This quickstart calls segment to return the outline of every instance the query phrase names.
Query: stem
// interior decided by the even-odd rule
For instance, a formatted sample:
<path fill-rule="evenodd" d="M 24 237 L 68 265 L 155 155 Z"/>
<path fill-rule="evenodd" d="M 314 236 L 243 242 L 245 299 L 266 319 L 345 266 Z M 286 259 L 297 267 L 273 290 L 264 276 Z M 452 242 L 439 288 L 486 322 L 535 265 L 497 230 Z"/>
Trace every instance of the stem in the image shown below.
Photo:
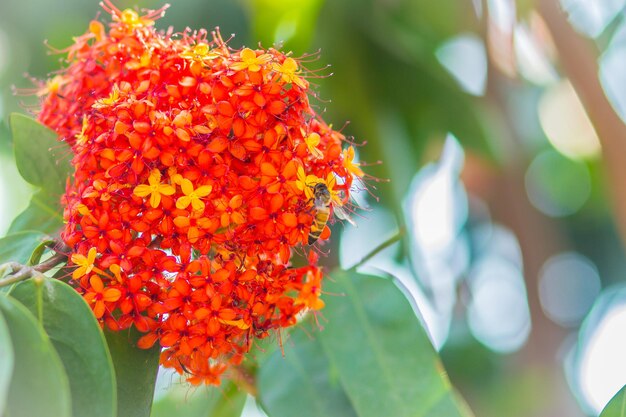
<path fill-rule="evenodd" d="M 45 272 L 50 270 L 67 260 L 67 255 L 63 253 L 57 253 L 47 260 L 38 264 L 33 266 L 32 269 L 39 272 Z"/>
<path fill-rule="evenodd" d="M 375 256 L 382 251 L 395 243 L 401 240 L 405 233 L 405 228 L 400 228 L 398 232 L 393 236 L 385 241 L 371 252 L 365 256 L 359 261 L 350 269 L 353 270 L 364 264 Z"/>
<path fill-rule="evenodd" d="M 43 273 L 52 269 L 62 263 L 67 261 L 68 255 L 65 253 L 57 251 L 54 255 L 45 261 L 33 266 L 28 266 L 22 265 L 16 262 L 10 262 L 0 265 L 0 278 L 6 270 L 11 270 L 10 274 L 0 280 L 0 287 L 7 286 L 20 281 L 35 277 L 43 278 L 44 277 Z M 55 242 L 55 244 L 52 248 L 56 247 L 58 242 Z"/>
<path fill-rule="evenodd" d="M 249 373 L 248 370 L 241 366 L 232 366 L 230 369 L 232 376 L 232 380 L 242 389 L 252 396 L 256 398 L 258 394 L 255 376 Z"/>
<path fill-rule="evenodd" d="M 0 287 L 7 286 L 20 281 L 35 277 L 39 277 L 43 278 L 44 276 L 41 272 L 32 267 L 22 265 L 15 262 L 10 262 L 0 266 L 0 271 L 3 271 L 7 269 L 11 269 L 13 273 L 0 280 Z"/>

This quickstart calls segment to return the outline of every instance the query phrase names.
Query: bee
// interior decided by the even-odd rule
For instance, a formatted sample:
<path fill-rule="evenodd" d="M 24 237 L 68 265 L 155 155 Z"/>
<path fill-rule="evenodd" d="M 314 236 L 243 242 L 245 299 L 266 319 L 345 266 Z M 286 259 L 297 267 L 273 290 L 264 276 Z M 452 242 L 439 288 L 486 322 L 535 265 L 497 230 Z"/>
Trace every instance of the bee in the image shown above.
<path fill-rule="evenodd" d="M 341 205 L 333 201 L 331 193 L 327 185 L 323 182 L 319 182 L 312 186 L 313 190 L 313 200 L 314 218 L 308 237 L 308 245 L 312 245 L 317 241 L 324 229 L 330 217 L 331 211 L 331 205 L 334 214 L 339 218 L 348 221 L 352 224 L 354 224 L 342 207 Z"/>

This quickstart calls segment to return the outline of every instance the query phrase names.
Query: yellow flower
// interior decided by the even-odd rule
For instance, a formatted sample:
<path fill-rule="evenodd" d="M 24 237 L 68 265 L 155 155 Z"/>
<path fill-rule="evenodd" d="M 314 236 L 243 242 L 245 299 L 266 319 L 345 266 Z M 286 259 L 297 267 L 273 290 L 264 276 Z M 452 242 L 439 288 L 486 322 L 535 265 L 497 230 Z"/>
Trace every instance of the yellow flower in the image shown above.
<path fill-rule="evenodd" d="M 98 109 L 107 107 L 111 106 L 117 102 L 120 98 L 120 90 L 116 83 L 114 84 L 111 92 L 108 97 L 97 100 L 91 107 Z"/>
<path fill-rule="evenodd" d="M 154 208 L 158 207 L 161 201 L 161 195 L 172 195 L 176 192 L 173 185 L 161 183 L 161 172 L 157 169 L 152 170 L 148 179 L 149 185 L 143 184 L 136 186 L 132 193 L 135 195 L 142 198 L 150 195 L 150 205 Z"/>
<path fill-rule="evenodd" d="M 212 192 L 212 186 L 208 185 L 201 186 L 196 189 L 194 189 L 193 185 L 189 179 L 183 178 L 180 185 L 182 190 L 185 195 L 178 198 L 175 206 L 180 209 L 186 209 L 191 204 L 194 211 L 203 211 L 205 207 L 205 203 L 200 199 L 207 196 Z"/>
<path fill-rule="evenodd" d="M 71 260 L 73 264 L 77 265 L 77 268 L 74 270 L 72 275 L 73 279 L 78 279 L 85 275 L 89 274 L 94 269 L 94 265 L 95 259 L 97 255 L 97 249 L 93 246 L 88 252 L 87 256 L 80 254 L 76 253 L 71 255 Z"/>
<path fill-rule="evenodd" d="M 320 142 L 320 136 L 318 133 L 314 132 L 303 139 L 310 153 L 312 154 L 314 158 L 319 159 L 323 158 L 323 153 L 317 147 Z"/>
<path fill-rule="evenodd" d="M 298 189 L 304 191 L 305 195 L 308 199 L 314 198 L 314 194 L 313 187 L 318 183 L 324 182 L 322 179 L 314 175 L 306 175 L 304 170 L 302 166 L 299 166 L 297 170 L 297 176 L 296 185 Z"/>
<path fill-rule="evenodd" d="M 36 95 L 39 97 L 49 94 L 56 94 L 60 88 L 60 87 L 69 82 L 70 80 L 58 75 L 47 81 L 45 86 L 37 91 Z"/>
<path fill-rule="evenodd" d="M 292 83 L 303 89 L 307 88 L 307 82 L 297 75 L 296 74 L 298 70 L 298 65 L 296 61 L 292 58 L 286 58 L 282 64 L 274 63 L 272 67 L 274 71 L 280 73 L 282 80 L 286 83 Z"/>
<path fill-rule="evenodd" d="M 201 62 L 211 60 L 222 56 L 218 50 L 211 50 L 209 45 L 205 43 L 199 43 L 195 45 L 187 47 L 185 51 L 180 54 L 181 57 L 187 59 L 197 62 Z"/>
<path fill-rule="evenodd" d="M 244 48 L 240 53 L 240 57 L 241 61 L 231 64 L 230 68 L 237 71 L 247 69 L 252 72 L 257 72 L 261 69 L 261 65 L 265 64 L 271 61 L 272 57 L 270 54 L 264 54 L 257 56 L 255 51 L 248 48 Z"/>
<path fill-rule="evenodd" d="M 355 156 L 355 152 L 354 147 L 350 146 L 342 152 L 343 159 L 343 165 L 347 171 L 354 175 L 358 177 L 363 177 L 364 173 L 361 169 L 359 163 L 353 162 Z"/>
<path fill-rule="evenodd" d="M 86 133 L 88 126 L 88 120 L 86 115 L 83 115 L 82 124 L 82 128 L 80 133 L 76 135 L 76 142 L 77 144 L 82 145 L 86 144 L 86 143 L 88 139 L 86 135 Z"/>
<path fill-rule="evenodd" d="M 181 174 L 177 173 L 177 169 L 175 167 L 172 167 L 168 168 L 168 174 L 172 183 L 175 184 L 180 185 L 183 179 L 183 177 Z"/>
<path fill-rule="evenodd" d="M 137 12 L 131 9 L 126 9 L 122 12 L 120 17 L 114 16 L 114 20 L 117 20 L 121 22 L 130 29 L 133 29 L 139 27 L 145 27 L 154 25 L 154 21 L 150 19 L 144 17 L 140 17 Z"/>

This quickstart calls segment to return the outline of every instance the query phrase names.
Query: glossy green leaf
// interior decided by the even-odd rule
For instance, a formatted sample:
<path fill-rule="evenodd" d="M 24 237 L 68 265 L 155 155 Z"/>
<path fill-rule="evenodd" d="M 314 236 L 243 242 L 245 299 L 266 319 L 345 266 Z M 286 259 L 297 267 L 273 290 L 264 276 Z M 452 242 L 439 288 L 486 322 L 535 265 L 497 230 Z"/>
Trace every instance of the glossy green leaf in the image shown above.
<path fill-rule="evenodd" d="M 62 209 L 59 196 L 50 194 L 42 190 L 33 195 L 27 208 L 16 217 L 11 224 L 8 233 L 14 233 L 26 230 L 35 230 L 50 234 L 55 234 L 63 225 Z"/>
<path fill-rule="evenodd" d="M 599 417 L 626 417 L 626 386 L 616 393 L 603 410 Z"/>
<path fill-rule="evenodd" d="M 54 279 L 47 278 L 43 279 L 32 279 L 19 283 L 9 294 L 28 308 L 44 328 L 62 361 L 69 379 L 72 401 L 73 416 L 108 417 L 116 417 L 116 397 L 115 378 L 112 361 L 101 329 L 86 302 L 71 286 Z"/>
<path fill-rule="evenodd" d="M 42 257 L 46 250 L 50 245 L 54 245 L 55 240 L 51 239 L 44 239 L 32 252 L 27 265 L 35 265 L 40 263 Z"/>
<path fill-rule="evenodd" d="M 58 141 L 56 133 L 29 117 L 21 114 L 13 113 L 10 118 L 10 122 L 13 138 L 14 150 L 17 167 L 19 172 L 26 181 L 47 191 L 51 194 L 59 196 L 64 192 L 66 181 L 71 171 L 70 161 L 72 153 L 70 149 L 65 143 Z"/>
<path fill-rule="evenodd" d="M 33 231 L 31 230 L 14 233 L 0 239 L 0 264 L 11 261 L 26 264 L 30 258 L 32 253 L 42 241 L 46 235 L 38 231 Z"/>
<path fill-rule="evenodd" d="M 298 417 L 315 417 L 319 416 L 336 417 L 354 417 L 358 416 L 337 377 L 336 369 L 332 367 L 321 345 L 316 333 L 314 338 L 300 329 L 294 329 L 284 344 L 284 358 L 280 350 L 274 352 L 266 362 L 262 363 L 258 375 L 259 398 L 263 407 L 270 417 L 285 417 L 294 415 L 294 410 L 298 410 Z"/>
<path fill-rule="evenodd" d="M 326 284 L 325 291 L 330 294 L 343 294 L 326 297 L 324 329 L 306 337 L 297 335 L 284 346 L 294 345 L 286 353 L 286 358 L 282 359 L 279 352 L 262 365 L 259 382 L 260 400 L 272 417 L 291 416 L 295 406 L 299 410 L 313 410 L 311 415 L 353 415 L 361 417 L 398 416 L 458 417 L 471 415 L 464 404 L 456 398 L 437 355 L 419 321 L 405 297 L 391 281 L 370 277 L 338 272 Z"/>
<path fill-rule="evenodd" d="M 112 332 L 105 329 L 105 335 L 114 364 L 117 384 L 118 417 L 149 417 L 150 415 L 159 360 L 160 350 L 158 344 L 147 350 L 140 349 L 135 345 L 141 335 L 135 330 L 130 331 Z"/>
<path fill-rule="evenodd" d="M 6 416 L 13 417 L 71 417 L 71 399 L 68 379 L 58 355 L 49 339 L 32 314 L 22 305 L 11 297 L 0 293 L 0 313 L 6 322 L 12 343 L 15 359 L 15 364 L 7 398 Z"/>
<path fill-rule="evenodd" d="M 377 416 L 390 414 L 396 416 L 467 416 L 464 405 L 458 404 L 442 365 L 424 329 L 404 294 L 389 280 L 346 273 L 337 273 L 325 288 L 327 292 L 333 294 L 345 294 L 345 297 L 326 297 L 327 305 L 325 314 L 329 321 L 320 335 L 320 340 L 332 364 L 337 368 L 340 380 L 360 416 Z M 379 401 L 367 392 L 376 392 L 389 400 L 383 402 Z"/>
<path fill-rule="evenodd" d="M 152 410 L 151 417 L 168 417 L 172 416 L 185 417 L 239 417 L 243 409 L 246 399 L 246 393 L 238 388 L 232 381 L 224 381 L 220 387 L 206 386 L 192 387 L 187 383 L 174 384 L 166 394 L 154 402 Z"/>
<path fill-rule="evenodd" d="M 1 313 L 0 315 L 0 358 L 3 358 L 0 361 L 0 415 L 4 415 L 11 378 L 14 367 L 14 354 L 11 339 L 7 325 Z"/>

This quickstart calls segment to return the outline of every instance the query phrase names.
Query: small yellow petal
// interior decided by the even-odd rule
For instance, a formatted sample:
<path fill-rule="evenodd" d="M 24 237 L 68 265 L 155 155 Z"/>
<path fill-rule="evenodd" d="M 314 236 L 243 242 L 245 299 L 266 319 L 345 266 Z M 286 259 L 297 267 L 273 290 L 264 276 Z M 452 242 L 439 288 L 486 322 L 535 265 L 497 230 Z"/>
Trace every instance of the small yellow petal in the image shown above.
<path fill-rule="evenodd" d="M 195 192 L 197 196 L 201 197 L 205 197 L 209 195 L 210 194 L 212 190 L 212 186 L 208 185 L 206 185 L 198 188 Z"/>
<path fill-rule="evenodd" d="M 180 185 L 181 185 L 181 188 L 184 194 L 188 196 L 189 195 L 194 192 L 193 185 L 189 179 L 185 178 L 183 178 Z"/>
<path fill-rule="evenodd" d="M 86 268 L 82 266 L 75 269 L 72 274 L 72 278 L 75 280 L 79 279 L 83 276 L 85 275 L 86 269 Z"/>
<path fill-rule="evenodd" d="M 97 255 L 97 249 L 94 247 L 92 247 L 88 252 L 87 261 L 90 265 L 94 265 L 93 264 Z"/>
<path fill-rule="evenodd" d="M 191 202 L 192 206 L 194 211 L 203 211 L 205 207 L 205 203 L 198 199 L 193 199 Z"/>
<path fill-rule="evenodd" d="M 176 188 L 171 185 L 167 184 L 161 184 L 158 189 L 158 191 L 162 194 L 169 196 L 174 194 L 176 190 L 174 189 Z"/>
<path fill-rule="evenodd" d="M 149 184 L 154 185 L 156 185 L 160 183 L 161 179 L 161 174 L 159 170 L 157 169 L 155 169 L 151 171 L 151 172 L 148 179 Z"/>
<path fill-rule="evenodd" d="M 143 184 L 136 186 L 134 190 L 133 189 L 133 194 L 139 197 L 145 197 L 149 195 L 152 191 L 151 192 L 151 187 L 148 185 Z"/>
<path fill-rule="evenodd" d="M 187 196 L 180 196 L 176 202 L 176 207 L 179 209 L 186 209 L 191 203 L 191 198 Z"/>
<path fill-rule="evenodd" d="M 158 192 L 153 192 L 150 197 L 150 205 L 154 208 L 158 207 L 161 201 L 161 194 Z"/>

